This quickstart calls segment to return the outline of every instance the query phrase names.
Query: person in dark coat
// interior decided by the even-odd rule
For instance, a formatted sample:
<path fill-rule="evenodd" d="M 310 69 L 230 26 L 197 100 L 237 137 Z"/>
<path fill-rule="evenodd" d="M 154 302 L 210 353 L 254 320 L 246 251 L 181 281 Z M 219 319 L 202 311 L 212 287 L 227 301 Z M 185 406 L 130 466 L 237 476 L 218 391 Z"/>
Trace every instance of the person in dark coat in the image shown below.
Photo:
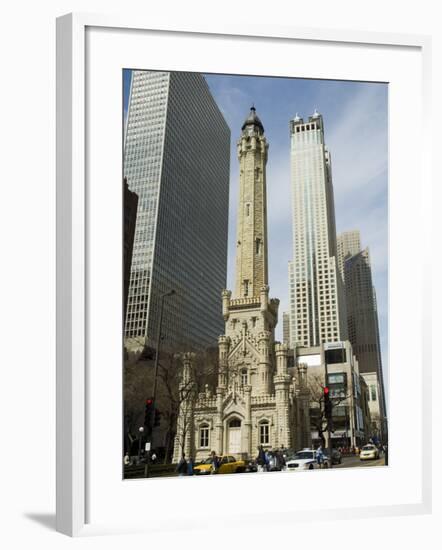
<path fill-rule="evenodd" d="M 220 461 L 215 451 L 212 451 L 211 454 L 211 459 L 212 469 L 211 473 L 215 475 L 218 471 L 220 465 Z"/>
<path fill-rule="evenodd" d="M 177 466 L 176 470 L 179 475 L 179 476 L 183 476 L 187 474 L 188 469 L 188 465 L 186 460 L 185 458 L 185 454 L 183 453 L 181 458 Z"/>
<path fill-rule="evenodd" d="M 267 461 L 266 457 L 265 452 L 262 445 L 261 444 L 258 448 L 258 455 L 256 461 L 261 471 L 265 470 L 266 468 Z"/>

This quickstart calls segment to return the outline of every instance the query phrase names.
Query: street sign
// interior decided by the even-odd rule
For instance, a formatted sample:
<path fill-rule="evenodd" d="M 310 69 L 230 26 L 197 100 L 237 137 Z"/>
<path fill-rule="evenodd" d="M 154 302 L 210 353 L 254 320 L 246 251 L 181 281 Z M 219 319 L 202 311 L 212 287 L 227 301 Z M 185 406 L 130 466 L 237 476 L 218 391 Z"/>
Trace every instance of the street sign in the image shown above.
<path fill-rule="evenodd" d="M 151 447 L 151 443 L 150 442 L 146 442 L 145 445 L 145 451 L 150 451 Z"/>

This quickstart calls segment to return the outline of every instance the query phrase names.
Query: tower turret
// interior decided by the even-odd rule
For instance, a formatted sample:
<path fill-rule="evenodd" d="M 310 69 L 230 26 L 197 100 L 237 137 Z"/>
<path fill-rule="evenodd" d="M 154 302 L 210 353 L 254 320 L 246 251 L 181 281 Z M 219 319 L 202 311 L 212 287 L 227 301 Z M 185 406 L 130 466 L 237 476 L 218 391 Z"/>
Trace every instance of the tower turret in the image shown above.
<path fill-rule="evenodd" d="M 250 113 L 242 125 L 240 138 L 237 144 L 237 149 L 240 166 L 240 181 L 237 229 L 236 269 L 236 283 L 235 298 L 259 297 L 261 288 L 268 284 L 267 233 L 266 192 L 266 169 L 268 145 L 265 137 L 263 124 L 256 113 L 256 108 L 252 106 Z"/>

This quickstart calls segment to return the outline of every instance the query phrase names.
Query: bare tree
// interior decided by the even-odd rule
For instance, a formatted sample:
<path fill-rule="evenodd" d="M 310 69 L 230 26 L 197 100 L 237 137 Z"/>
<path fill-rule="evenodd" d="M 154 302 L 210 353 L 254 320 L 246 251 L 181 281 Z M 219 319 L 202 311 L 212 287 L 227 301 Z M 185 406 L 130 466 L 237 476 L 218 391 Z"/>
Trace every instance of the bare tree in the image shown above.
<path fill-rule="evenodd" d="M 162 352 L 158 367 L 158 380 L 155 406 L 161 413 L 165 446 L 165 462 L 170 462 L 173 444 L 177 433 L 177 425 L 181 404 L 189 401 L 190 393 L 202 391 L 207 383 L 212 387 L 216 385 L 218 366 L 218 353 L 216 348 L 211 348 L 203 352 L 196 353 L 194 358 L 191 379 L 183 385 L 182 378 L 182 360 L 178 353 Z M 124 406 L 126 447 L 132 445 L 138 435 L 138 429 L 144 422 L 145 399 L 150 396 L 153 386 L 154 358 L 147 359 L 142 356 L 135 357 L 126 356 L 124 368 Z M 189 430 L 190 422 L 186 421 L 185 432 Z"/>
<path fill-rule="evenodd" d="M 308 378 L 308 385 L 310 392 L 310 399 L 313 406 L 314 414 L 311 414 L 311 423 L 312 425 L 318 433 L 322 445 L 325 449 L 326 443 L 324 433 L 327 432 L 328 426 L 328 422 L 325 410 L 324 401 L 324 379 L 318 374 L 316 375 L 310 375 Z M 347 401 L 349 395 L 345 394 L 344 395 L 334 396 L 331 397 L 332 405 L 332 410 L 342 403 Z"/>
<path fill-rule="evenodd" d="M 160 363 L 159 376 L 162 381 L 162 386 L 168 406 L 165 415 L 168 426 L 168 432 L 166 450 L 166 460 L 171 455 L 171 445 L 177 435 L 182 455 L 184 451 L 186 439 L 193 421 L 193 398 L 208 386 L 213 388 L 216 386 L 218 370 L 218 352 L 216 348 L 209 348 L 203 352 L 195 353 L 192 362 L 192 370 L 190 378 L 183 382 L 182 373 L 182 356 L 170 353 L 166 360 Z"/>

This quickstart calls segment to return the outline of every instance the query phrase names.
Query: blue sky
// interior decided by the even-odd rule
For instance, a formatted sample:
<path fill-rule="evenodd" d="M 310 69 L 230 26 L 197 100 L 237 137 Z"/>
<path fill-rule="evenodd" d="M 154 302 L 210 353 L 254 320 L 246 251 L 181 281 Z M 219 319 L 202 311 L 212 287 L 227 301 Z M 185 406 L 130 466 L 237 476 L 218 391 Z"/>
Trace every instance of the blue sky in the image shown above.
<path fill-rule="evenodd" d="M 282 339 L 282 312 L 288 310 L 288 262 L 292 256 L 292 226 L 291 222 L 289 121 L 296 113 L 305 118 L 316 109 L 323 115 L 325 130 L 325 141 L 331 153 L 337 232 L 360 229 L 362 246 L 370 249 L 374 283 L 377 294 L 384 375 L 388 370 L 388 163 L 388 88 L 386 84 L 306 79 L 221 75 L 205 75 L 211 91 L 231 130 L 231 160 L 228 269 L 228 288 L 234 288 L 234 259 L 239 176 L 236 155 L 236 144 L 242 124 L 253 103 L 263 123 L 269 146 L 267 173 L 269 252 L 269 279 L 271 296 L 280 298 L 280 322 L 277 328 L 277 338 Z M 124 77 L 125 105 L 126 109 L 130 78 L 130 74 L 126 71 Z"/>

